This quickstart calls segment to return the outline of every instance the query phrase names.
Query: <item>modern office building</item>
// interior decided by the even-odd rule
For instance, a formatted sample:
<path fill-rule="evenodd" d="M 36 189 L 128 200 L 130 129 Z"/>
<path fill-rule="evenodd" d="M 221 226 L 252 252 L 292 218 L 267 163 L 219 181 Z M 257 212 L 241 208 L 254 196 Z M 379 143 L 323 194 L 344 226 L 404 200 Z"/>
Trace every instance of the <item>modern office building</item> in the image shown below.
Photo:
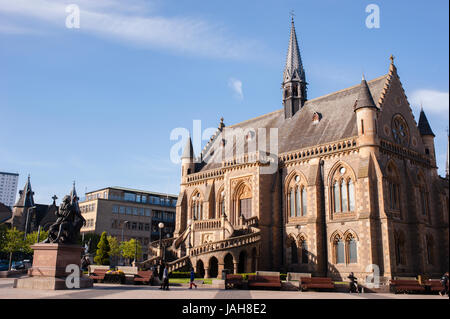
<path fill-rule="evenodd" d="M 18 181 L 19 174 L 15 173 L 4 172 L 0 172 L 0 202 L 9 207 L 12 208 L 15 202 L 16 195 L 17 191 Z"/>
<path fill-rule="evenodd" d="M 86 220 L 86 224 L 81 230 L 81 234 L 92 233 L 100 234 L 105 230 L 109 236 L 114 236 L 120 241 L 127 241 L 135 237 L 143 246 L 143 258 L 147 258 L 147 246 L 149 242 L 158 240 L 160 235 L 158 224 L 162 222 L 164 226 L 161 231 L 162 238 L 172 237 L 175 227 L 175 216 L 177 196 L 173 195 L 119 187 L 107 187 L 95 191 L 87 192 L 85 197 L 79 204 L 81 212 Z"/>

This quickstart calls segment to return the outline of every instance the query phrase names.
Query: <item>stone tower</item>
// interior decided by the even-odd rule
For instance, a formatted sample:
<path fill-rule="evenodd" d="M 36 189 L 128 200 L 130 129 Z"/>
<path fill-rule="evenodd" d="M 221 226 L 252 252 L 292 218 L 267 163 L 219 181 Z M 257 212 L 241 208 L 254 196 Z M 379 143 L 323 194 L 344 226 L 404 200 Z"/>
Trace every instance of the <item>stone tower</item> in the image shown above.
<path fill-rule="evenodd" d="M 360 87 L 357 100 L 354 107 L 354 112 L 356 113 L 358 132 L 358 137 L 360 148 L 360 153 L 363 157 L 367 157 L 371 153 L 376 153 L 378 149 L 377 118 L 379 110 L 376 106 L 369 88 L 364 76 L 363 76 Z"/>
<path fill-rule="evenodd" d="M 182 171 L 181 173 L 182 183 L 186 182 L 187 175 L 191 174 L 195 172 L 195 168 L 194 153 L 192 142 L 190 136 L 189 136 L 181 158 L 181 167 Z"/>
<path fill-rule="evenodd" d="M 285 119 L 290 118 L 295 115 L 298 110 L 302 108 L 307 98 L 307 85 L 297 40 L 293 17 L 291 23 L 291 28 L 289 44 L 286 61 L 286 65 L 284 70 L 282 86 L 283 92 L 283 100 Z"/>
<path fill-rule="evenodd" d="M 419 131 L 421 135 L 423 143 L 425 147 L 425 153 L 430 159 L 433 166 L 436 167 L 436 163 L 435 150 L 434 141 L 435 135 L 432 130 L 423 109 L 421 109 L 418 126 Z"/>

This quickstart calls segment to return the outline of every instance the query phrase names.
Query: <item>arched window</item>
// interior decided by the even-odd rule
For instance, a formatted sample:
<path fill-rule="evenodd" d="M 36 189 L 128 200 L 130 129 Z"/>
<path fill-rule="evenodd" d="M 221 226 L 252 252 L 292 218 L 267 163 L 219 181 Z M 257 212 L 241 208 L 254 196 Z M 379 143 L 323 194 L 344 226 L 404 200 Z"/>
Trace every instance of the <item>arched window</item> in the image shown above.
<path fill-rule="evenodd" d="M 335 256 L 336 264 L 341 264 L 345 263 L 345 247 L 343 242 L 340 236 L 336 236 L 334 243 Z"/>
<path fill-rule="evenodd" d="M 354 211 L 355 209 L 355 195 L 354 184 L 352 180 L 350 178 L 348 183 L 349 199 L 349 209 L 350 211 Z"/>
<path fill-rule="evenodd" d="M 307 212 L 307 198 L 306 181 L 298 175 L 294 176 L 287 187 L 288 191 L 286 200 L 287 204 L 288 212 L 288 216 L 292 218 L 306 216 Z"/>
<path fill-rule="evenodd" d="M 253 213 L 252 212 L 252 192 L 250 188 L 247 184 L 243 183 L 236 189 L 235 198 L 234 196 L 235 204 L 234 203 L 235 210 L 233 211 L 237 212 L 236 217 L 238 219 L 241 215 L 242 216 L 247 219 L 251 217 L 252 217 Z"/>
<path fill-rule="evenodd" d="M 293 217 L 295 216 L 295 201 L 294 188 L 291 188 L 290 195 L 290 216 Z"/>
<path fill-rule="evenodd" d="M 350 263 L 357 263 L 357 243 L 355 239 L 352 235 L 348 235 L 346 240 L 347 248 L 347 256 L 348 254 L 347 262 Z"/>
<path fill-rule="evenodd" d="M 333 205 L 332 206 L 335 213 L 346 212 L 353 212 L 355 209 L 355 191 L 354 182 L 351 176 L 351 171 L 341 165 L 336 171 L 334 176 L 332 180 L 332 190 L 331 192 Z"/>
<path fill-rule="evenodd" d="M 405 247 L 405 243 L 403 233 L 399 232 L 396 232 L 394 236 L 394 240 L 396 251 L 396 257 L 397 265 L 406 265 Z"/>
<path fill-rule="evenodd" d="M 421 175 L 418 176 L 419 186 L 419 192 L 420 206 L 421 212 L 423 216 L 427 216 L 428 214 L 428 194 L 424 178 Z"/>
<path fill-rule="evenodd" d="M 198 220 L 203 219 L 202 212 L 202 200 L 199 192 L 196 191 L 192 197 L 191 204 L 191 215 L 194 220 Z"/>
<path fill-rule="evenodd" d="M 302 216 L 306 216 L 307 214 L 307 194 L 306 189 L 304 186 L 302 189 L 302 196 L 301 194 L 302 202 Z"/>
<path fill-rule="evenodd" d="M 434 259 L 434 246 L 433 239 L 431 236 L 427 235 L 426 238 L 426 245 L 427 259 L 427 263 L 431 265 L 433 265 Z"/>
<path fill-rule="evenodd" d="M 398 173 L 396 169 L 393 165 L 389 165 L 387 168 L 388 192 L 389 190 L 389 208 L 393 210 L 400 210 L 400 179 Z"/>
<path fill-rule="evenodd" d="M 300 241 L 301 253 L 301 263 L 304 264 L 308 264 L 308 249 L 306 239 L 302 238 Z"/>
<path fill-rule="evenodd" d="M 298 248 L 295 240 L 292 240 L 291 243 L 291 263 L 293 264 L 297 264 L 298 262 Z"/>
<path fill-rule="evenodd" d="M 225 192 L 222 190 L 219 197 L 219 201 L 218 210 L 219 214 L 214 217 L 217 218 L 218 218 L 222 216 L 226 215 L 225 212 Z"/>

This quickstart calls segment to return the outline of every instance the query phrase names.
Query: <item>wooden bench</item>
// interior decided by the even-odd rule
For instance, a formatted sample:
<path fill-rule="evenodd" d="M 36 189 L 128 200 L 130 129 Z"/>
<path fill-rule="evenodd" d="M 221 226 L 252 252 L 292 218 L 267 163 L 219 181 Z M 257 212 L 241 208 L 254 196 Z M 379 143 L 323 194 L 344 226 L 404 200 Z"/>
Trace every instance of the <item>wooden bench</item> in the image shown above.
<path fill-rule="evenodd" d="M 300 290 L 302 291 L 310 289 L 334 289 L 335 287 L 333 283 L 331 278 L 327 277 L 304 277 L 300 278 Z"/>
<path fill-rule="evenodd" d="M 425 286 L 421 285 L 420 284 L 417 280 L 391 280 L 390 283 L 390 287 L 391 289 L 395 294 L 401 292 L 407 293 L 412 292 L 424 292 L 425 290 Z"/>
<path fill-rule="evenodd" d="M 94 280 L 94 282 L 103 282 L 105 275 L 108 270 L 106 269 L 93 269 L 93 270 L 89 275 L 90 278 Z"/>
<path fill-rule="evenodd" d="M 427 279 L 424 284 L 427 289 L 428 287 L 428 291 L 433 292 L 439 292 L 444 289 L 443 288 L 443 287 L 440 280 L 436 280 Z M 447 285 L 448 287 L 448 284 Z"/>
<path fill-rule="evenodd" d="M 243 279 L 242 275 L 232 274 L 227 274 L 225 280 L 225 289 L 236 288 L 241 288 L 243 284 Z"/>
<path fill-rule="evenodd" d="M 150 271 L 138 271 L 138 272 L 134 277 L 133 281 L 135 282 L 133 283 L 137 283 L 141 282 L 145 284 L 150 284 L 153 278 L 153 271 L 149 270 Z"/>
<path fill-rule="evenodd" d="M 253 275 L 249 275 L 248 278 L 248 288 L 257 288 L 261 287 L 270 288 L 274 288 L 281 289 L 281 284 L 280 277 L 278 276 L 269 276 Z"/>

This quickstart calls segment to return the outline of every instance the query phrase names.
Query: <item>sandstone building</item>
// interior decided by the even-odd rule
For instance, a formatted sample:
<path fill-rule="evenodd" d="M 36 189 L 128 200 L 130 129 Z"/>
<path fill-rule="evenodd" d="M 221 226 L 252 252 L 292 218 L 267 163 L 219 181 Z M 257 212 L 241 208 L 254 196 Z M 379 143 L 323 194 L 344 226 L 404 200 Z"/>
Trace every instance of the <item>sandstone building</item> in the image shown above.
<path fill-rule="evenodd" d="M 167 240 L 173 255 L 169 262 L 170 270 L 190 265 L 207 277 L 215 277 L 225 268 L 236 273 L 271 270 L 311 273 L 315 276 L 330 276 L 334 278 L 346 278 L 350 272 L 363 279 L 377 268 L 382 277 L 427 275 L 439 276 L 449 268 L 449 179 L 438 176 L 433 132 L 422 109 L 418 123 L 414 117 L 392 57 L 387 74 L 368 81 L 363 78 L 359 84 L 324 96 L 308 99 L 306 78 L 292 21 L 286 64 L 283 75 L 282 109 L 227 127 L 222 121 L 216 133 L 198 156 L 194 156 L 191 140 L 187 142 L 182 159 L 182 174 L 177 206 L 175 237 Z M 277 148 L 263 147 L 269 144 L 269 129 L 277 129 Z M 156 261 L 161 254 L 157 243 L 152 243 Z M 277 164 L 274 172 L 267 172 L 271 162 Z M 258 148 L 251 146 L 254 140 Z M 234 131 L 227 135 L 227 129 Z"/>

